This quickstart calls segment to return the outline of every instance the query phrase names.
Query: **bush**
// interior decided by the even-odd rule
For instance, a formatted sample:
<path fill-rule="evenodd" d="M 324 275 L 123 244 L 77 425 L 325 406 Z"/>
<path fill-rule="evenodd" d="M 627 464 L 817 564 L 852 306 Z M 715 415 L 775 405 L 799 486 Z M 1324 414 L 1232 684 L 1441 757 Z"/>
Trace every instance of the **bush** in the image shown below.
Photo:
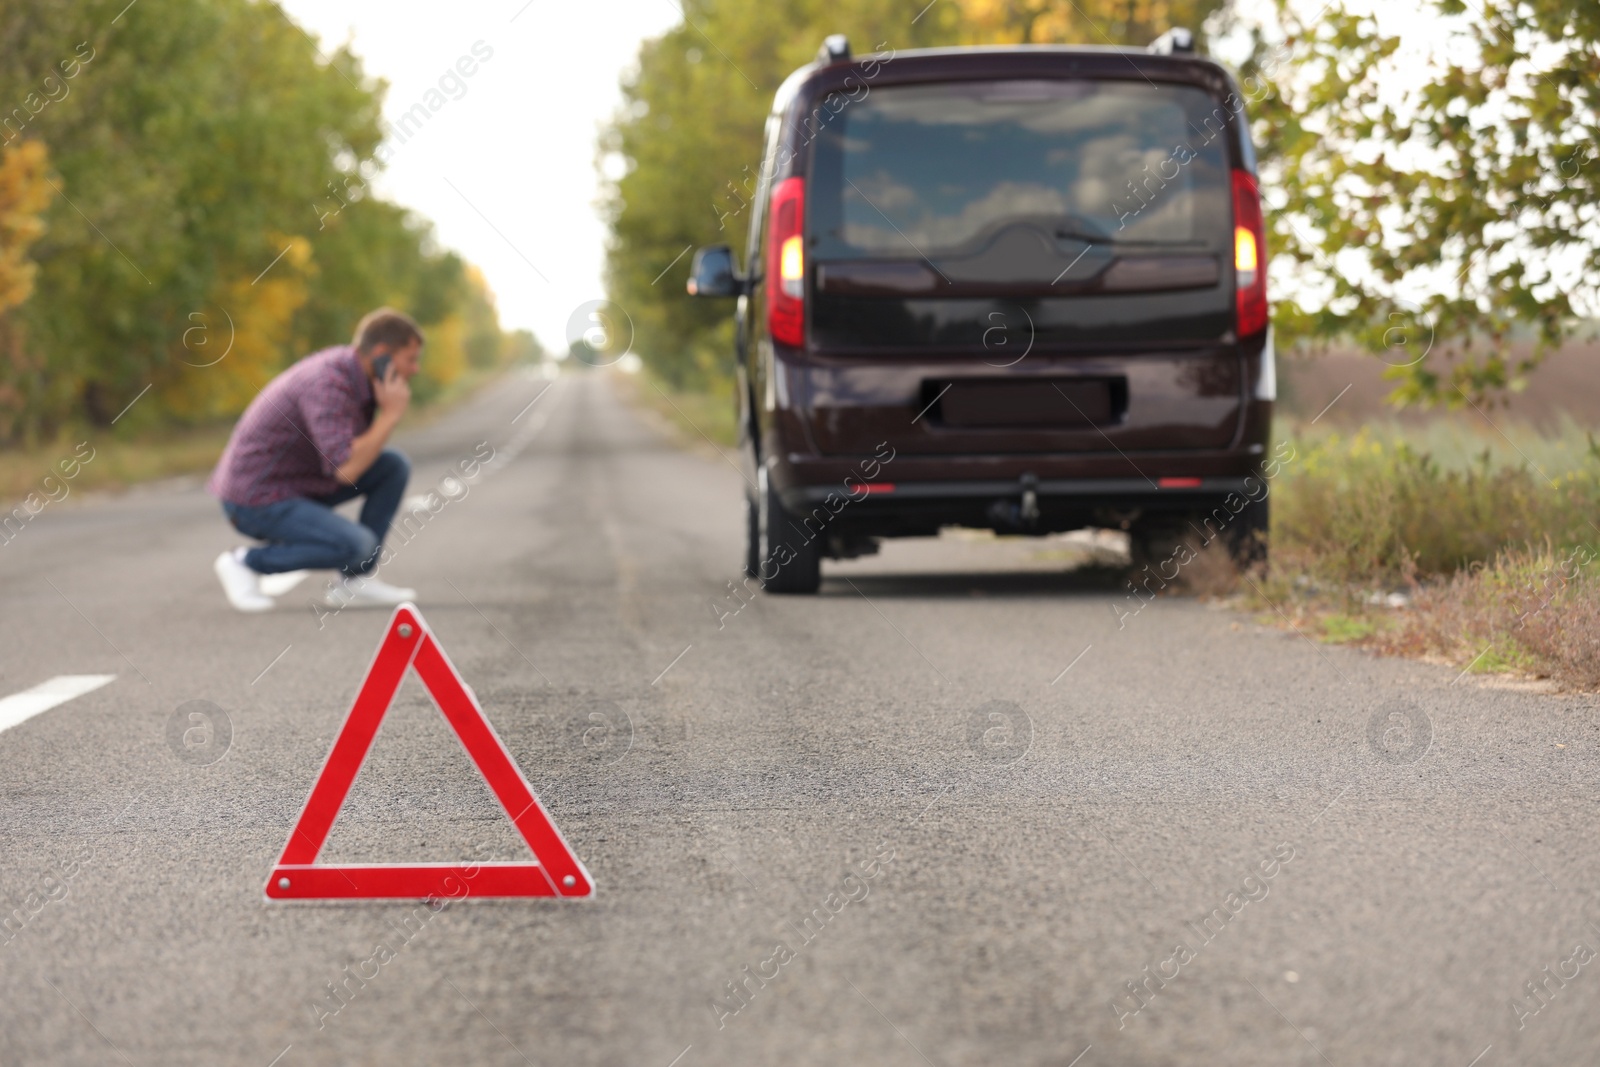
<path fill-rule="evenodd" d="M 1591 454 L 1580 468 L 1548 478 L 1525 461 L 1498 467 L 1488 449 L 1468 465 L 1452 468 L 1398 435 L 1383 439 L 1365 428 L 1348 439 L 1335 434 L 1298 444 L 1298 460 L 1286 466 L 1274 503 L 1273 555 L 1278 569 L 1304 575 L 1319 585 L 1396 589 L 1417 581 L 1444 579 L 1471 565 L 1487 563 L 1514 546 L 1548 542 L 1561 548 L 1597 544 L 1600 534 L 1591 519 L 1600 503 L 1600 462 Z"/>
<path fill-rule="evenodd" d="M 1411 610 L 1400 613 L 1393 626 L 1378 633 L 1368 644 L 1389 653 L 1442 657 L 1476 671 L 1515 671 L 1548 677 L 1569 687 L 1589 689 L 1600 687 L 1600 574 L 1595 565 L 1596 554 L 1582 548 L 1559 554 L 1547 545 L 1538 549 L 1524 548 L 1503 550 L 1489 565 L 1476 564 L 1445 581 L 1418 588 Z"/>
<path fill-rule="evenodd" d="M 1594 520 L 1600 500 L 1600 448 L 1570 425 L 1556 439 L 1506 441 L 1498 457 L 1489 446 L 1469 459 L 1459 454 L 1440 459 L 1420 441 L 1451 448 L 1434 429 L 1405 434 L 1364 429 L 1349 438 L 1335 434 L 1295 442 L 1297 452 L 1274 485 L 1271 577 L 1260 593 L 1274 608 L 1269 619 L 1285 609 L 1329 641 L 1361 645 L 1381 652 L 1442 659 L 1475 672 L 1508 671 L 1550 678 L 1569 688 L 1600 689 L 1600 531 Z M 1403 589 L 1409 597 L 1384 596 Z"/>

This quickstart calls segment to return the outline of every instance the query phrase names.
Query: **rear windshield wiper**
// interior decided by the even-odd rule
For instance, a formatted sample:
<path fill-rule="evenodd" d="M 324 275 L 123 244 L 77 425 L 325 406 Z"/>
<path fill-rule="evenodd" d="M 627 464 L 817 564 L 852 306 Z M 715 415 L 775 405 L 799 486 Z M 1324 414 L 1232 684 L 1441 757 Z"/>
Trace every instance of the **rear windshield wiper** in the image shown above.
<path fill-rule="evenodd" d="M 1061 223 L 1054 226 L 1053 231 L 1055 237 L 1059 239 L 1080 241 L 1089 244 L 1134 247 L 1201 247 L 1205 242 L 1192 240 L 1184 241 L 1132 240 L 1122 239 L 1092 230 L 1086 227 L 1070 223 Z"/>
<path fill-rule="evenodd" d="M 1120 243 L 1113 237 L 1076 225 L 1063 223 L 1056 225 L 1053 229 L 1054 235 L 1060 239 L 1068 239 L 1080 241 L 1091 244 L 1113 244 Z"/>

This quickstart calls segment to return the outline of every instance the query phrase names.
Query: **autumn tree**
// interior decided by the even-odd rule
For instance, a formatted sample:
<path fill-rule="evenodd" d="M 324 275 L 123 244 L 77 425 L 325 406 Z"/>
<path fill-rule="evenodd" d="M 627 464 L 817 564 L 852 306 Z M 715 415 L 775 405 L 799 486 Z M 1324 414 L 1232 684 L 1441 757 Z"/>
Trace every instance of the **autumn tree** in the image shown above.
<path fill-rule="evenodd" d="M 32 295 L 0 310 L 0 438 L 46 435 L 75 420 L 105 426 L 142 396 L 121 426 L 223 418 L 236 412 L 286 363 L 311 349 L 346 340 L 361 313 L 383 303 L 407 307 L 433 336 L 417 395 L 436 395 L 471 363 L 503 350 L 488 290 L 456 255 L 436 249 L 427 222 L 369 193 L 377 170 L 383 85 L 347 49 L 324 50 L 274 3 L 249 0 L 12 0 L 0 8 L 0 108 L 0 140 L 39 145 L 44 153 L 24 168 L 12 148 L 0 164 L 0 279 L 33 280 Z M 32 193 L 20 214 L 4 207 L 18 167 Z M 50 199 L 40 206 L 39 178 Z"/>

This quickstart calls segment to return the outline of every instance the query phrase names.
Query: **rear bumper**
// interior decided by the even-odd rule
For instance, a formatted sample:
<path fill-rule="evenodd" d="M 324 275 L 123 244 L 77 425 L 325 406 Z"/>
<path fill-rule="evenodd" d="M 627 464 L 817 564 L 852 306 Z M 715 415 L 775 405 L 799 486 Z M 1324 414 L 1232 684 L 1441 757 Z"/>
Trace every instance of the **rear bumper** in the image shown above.
<path fill-rule="evenodd" d="M 1030 485 L 1038 498 L 1102 504 L 1113 502 L 1129 506 L 1187 510 L 1234 493 L 1259 495 L 1262 481 L 1259 477 L 1204 477 L 1193 480 L 1199 484 L 1166 485 L 1142 478 L 1037 480 L 1025 485 L 1022 480 L 962 481 L 907 483 L 884 481 L 869 483 L 866 491 L 838 486 L 798 486 L 779 492 L 785 507 L 797 512 L 806 511 L 833 498 L 848 497 L 852 506 L 888 512 L 916 502 L 984 500 L 1019 497 Z"/>
<path fill-rule="evenodd" d="M 1025 479 L 1035 481 L 1039 490 L 1062 495 L 1082 495 L 1098 493 L 1167 493 L 1166 479 L 1200 479 L 1203 487 L 1235 485 L 1260 472 L 1266 458 L 1264 439 L 1225 449 L 1076 453 L 1022 453 L 971 455 L 916 454 L 884 447 L 874 456 L 821 456 L 792 449 L 768 461 L 768 476 L 787 504 L 826 497 L 830 493 L 858 493 L 862 482 L 893 484 L 895 498 L 984 495 L 999 489 L 1014 492 Z"/>
<path fill-rule="evenodd" d="M 1176 522 L 1216 514 L 1223 526 L 1251 500 L 1261 499 L 1269 488 L 1262 476 L 1204 476 L 1173 485 L 1140 478 L 933 481 L 916 483 L 878 481 L 848 490 L 840 486 L 797 486 L 779 492 L 787 511 L 804 518 L 812 518 L 835 534 L 847 537 L 933 536 L 943 527 L 955 526 L 1038 535 L 1096 526 L 1119 527 L 1168 515 Z"/>

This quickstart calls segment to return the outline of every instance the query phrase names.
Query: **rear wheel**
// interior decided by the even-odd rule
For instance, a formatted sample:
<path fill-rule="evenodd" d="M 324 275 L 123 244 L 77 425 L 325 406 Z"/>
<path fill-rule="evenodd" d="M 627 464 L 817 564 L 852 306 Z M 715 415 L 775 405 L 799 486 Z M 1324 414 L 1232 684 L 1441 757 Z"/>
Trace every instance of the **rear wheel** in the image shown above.
<path fill-rule="evenodd" d="M 744 572 L 747 578 L 758 578 L 761 559 L 760 536 L 760 519 L 758 505 L 754 499 L 747 496 L 744 502 L 746 521 L 746 535 Z"/>
<path fill-rule="evenodd" d="M 758 494 L 759 505 L 756 526 L 758 557 L 756 561 L 756 573 L 766 591 L 774 593 L 815 593 L 820 585 L 820 532 L 812 531 L 810 537 L 801 522 L 785 509 L 776 491 L 769 483 L 763 470 L 761 474 L 762 487 Z"/>
<path fill-rule="evenodd" d="M 1129 528 L 1129 552 L 1132 568 L 1137 571 L 1147 567 L 1154 570 L 1178 555 L 1179 548 L 1192 533 L 1177 516 L 1160 516 L 1159 518 L 1142 520 Z"/>
<path fill-rule="evenodd" d="M 1270 525 L 1269 497 L 1265 496 L 1258 500 L 1248 500 L 1244 508 L 1230 526 L 1227 542 L 1229 553 L 1235 564 L 1242 570 L 1258 567 L 1265 568 L 1268 561 L 1268 537 Z"/>
<path fill-rule="evenodd" d="M 1168 567 L 1175 558 L 1180 565 L 1215 540 L 1219 540 L 1234 565 L 1242 571 L 1265 565 L 1268 557 L 1269 504 L 1267 497 L 1257 500 L 1246 500 L 1243 509 L 1232 515 L 1220 530 L 1214 518 L 1216 511 L 1191 515 L 1158 515 L 1142 520 L 1129 529 L 1130 555 L 1134 569 Z"/>

